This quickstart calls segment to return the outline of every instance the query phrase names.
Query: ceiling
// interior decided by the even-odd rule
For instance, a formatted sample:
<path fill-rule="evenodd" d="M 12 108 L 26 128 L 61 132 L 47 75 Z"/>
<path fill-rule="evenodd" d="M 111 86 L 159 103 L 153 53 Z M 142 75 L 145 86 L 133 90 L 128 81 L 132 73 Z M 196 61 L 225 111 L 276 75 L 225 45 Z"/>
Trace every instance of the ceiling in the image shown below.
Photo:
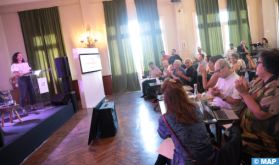
<path fill-rule="evenodd" d="M 0 6 L 13 5 L 27 3 L 32 2 L 45 1 L 47 0 L 0 0 Z"/>

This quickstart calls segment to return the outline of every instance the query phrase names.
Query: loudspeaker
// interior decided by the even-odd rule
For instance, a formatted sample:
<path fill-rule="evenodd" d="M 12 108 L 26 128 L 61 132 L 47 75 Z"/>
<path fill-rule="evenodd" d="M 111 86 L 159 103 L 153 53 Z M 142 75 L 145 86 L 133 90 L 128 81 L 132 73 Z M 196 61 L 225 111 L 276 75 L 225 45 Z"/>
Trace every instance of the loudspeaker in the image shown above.
<path fill-rule="evenodd" d="M 99 117 L 98 128 L 100 132 L 100 137 L 103 138 L 115 136 L 116 132 L 117 132 L 118 124 L 117 114 L 116 113 L 115 106 L 114 102 L 110 101 L 111 102 L 104 102 L 102 106 L 100 107 L 98 111 L 99 111 Z"/>
<path fill-rule="evenodd" d="M 57 74 L 59 78 L 67 77 L 71 77 L 70 69 L 68 61 L 68 58 L 65 56 L 61 57 L 55 58 L 55 62 Z"/>
<path fill-rule="evenodd" d="M 115 136 L 116 132 L 117 134 L 118 123 L 117 114 L 115 109 L 115 105 L 113 101 L 106 102 L 105 103 L 103 99 L 93 110 L 91 121 L 91 125 L 89 134 L 88 145 L 90 144 L 93 139 L 98 138 L 103 138 Z"/>
<path fill-rule="evenodd" d="M 70 70 L 69 63 L 68 64 L 68 59 L 65 55 L 64 57 L 61 57 L 55 58 L 55 62 L 57 74 L 58 77 L 62 79 L 63 93 L 66 94 L 70 93 L 72 89 L 72 87 L 71 82 L 72 82 Z"/>

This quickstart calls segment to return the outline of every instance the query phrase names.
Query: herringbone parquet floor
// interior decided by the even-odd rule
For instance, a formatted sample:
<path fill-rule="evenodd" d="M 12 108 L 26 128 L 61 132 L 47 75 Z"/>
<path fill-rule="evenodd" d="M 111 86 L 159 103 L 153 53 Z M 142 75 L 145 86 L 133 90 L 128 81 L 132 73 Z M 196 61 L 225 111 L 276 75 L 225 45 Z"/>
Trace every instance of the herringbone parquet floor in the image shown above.
<path fill-rule="evenodd" d="M 91 118 L 92 110 L 81 110 L 76 114 L 58 130 L 40 147 L 21 164 L 28 165 L 35 165 L 39 164 L 52 165 L 93 165 L 91 164 L 103 165 L 153 165 L 157 157 L 156 149 L 157 149 L 161 141 L 160 137 L 157 133 L 158 120 L 160 113 L 154 111 L 153 108 L 154 105 L 150 102 L 140 98 L 141 92 L 133 92 L 131 93 L 126 93 L 121 95 L 113 96 L 110 99 L 115 101 L 117 114 L 118 116 L 119 128 L 116 136 L 111 138 L 101 139 L 96 139 L 89 147 L 87 144 Z"/>

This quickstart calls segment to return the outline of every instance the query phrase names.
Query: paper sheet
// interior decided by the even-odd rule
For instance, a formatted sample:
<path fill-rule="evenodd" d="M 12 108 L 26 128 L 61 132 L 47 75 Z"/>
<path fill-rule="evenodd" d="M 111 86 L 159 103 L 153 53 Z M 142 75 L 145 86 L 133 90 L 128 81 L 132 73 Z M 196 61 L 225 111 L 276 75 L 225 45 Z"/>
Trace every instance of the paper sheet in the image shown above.
<path fill-rule="evenodd" d="M 175 149 L 174 144 L 171 138 L 166 138 L 160 145 L 157 151 L 160 154 L 170 159 L 173 159 L 174 149 Z"/>

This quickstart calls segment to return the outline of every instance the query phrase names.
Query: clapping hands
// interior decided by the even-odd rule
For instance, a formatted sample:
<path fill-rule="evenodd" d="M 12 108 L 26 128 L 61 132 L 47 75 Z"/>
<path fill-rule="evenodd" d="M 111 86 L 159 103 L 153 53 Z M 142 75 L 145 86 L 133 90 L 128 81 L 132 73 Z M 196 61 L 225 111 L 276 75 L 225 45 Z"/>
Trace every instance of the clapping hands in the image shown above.
<path fill-rule="evenodd" d="M 184 73 L 180 70 L 177 70 L 176 73 L 179 77 L 183 77 Z"/>
<path fill-rule="evenodd" d="M 247 81 L 244 77 L 240 77 L 239 79 L 235 81 L 235 87 L 237 90 L 241 95 L 244 94 L 248 94 L 249 88 L 248 82 Z"/>
<path fill-rule="evenodd" d="M 219 88 L 215 87 L 211 88 L 210 87 L 209 92 L 210 92 L 212 96 L 220 96 L 221 94 L 221 90 Z"/>
<path fill-rule="evenodd" d="M 200 64 L 199 71 L 202 75 L 206 75 L 207 74 L 205 66 L 201 65 Z"/>

